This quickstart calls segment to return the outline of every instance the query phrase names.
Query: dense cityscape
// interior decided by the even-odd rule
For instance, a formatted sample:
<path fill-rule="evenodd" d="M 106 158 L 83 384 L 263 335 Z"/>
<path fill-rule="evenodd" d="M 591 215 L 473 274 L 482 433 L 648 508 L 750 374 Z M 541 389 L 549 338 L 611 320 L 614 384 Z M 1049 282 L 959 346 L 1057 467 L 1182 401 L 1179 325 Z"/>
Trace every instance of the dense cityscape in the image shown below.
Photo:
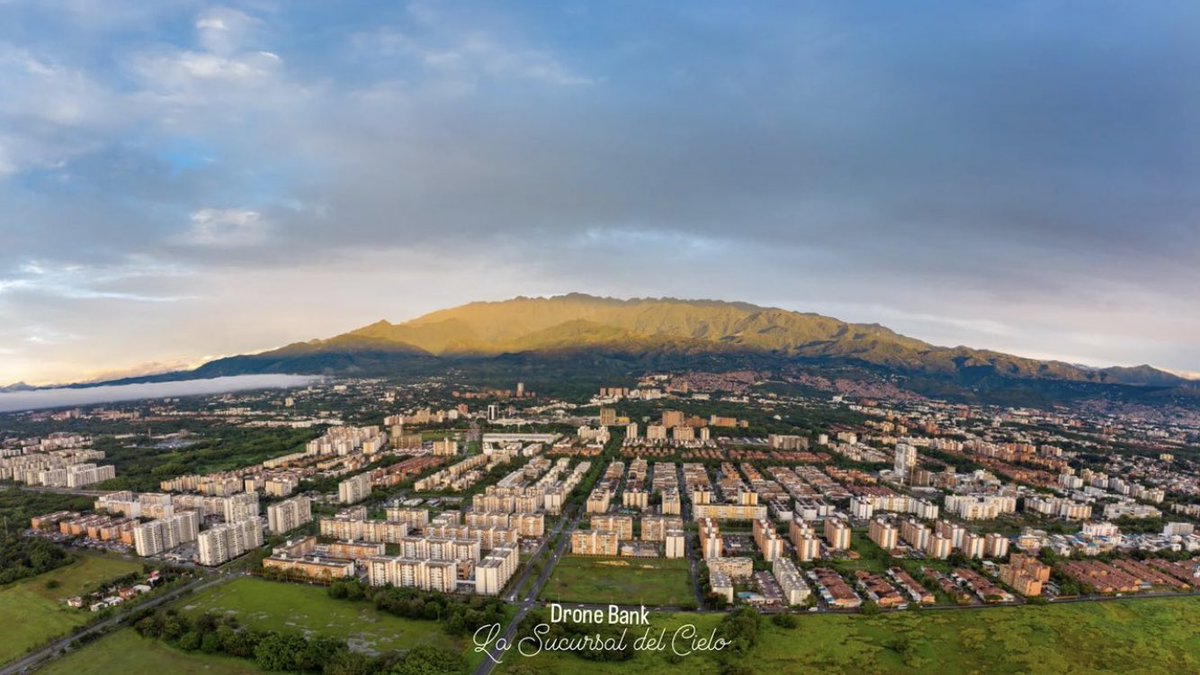
<path fill-rule="evenodd" d="M 0 0 L 0 675 L 659 675 L 1200 673 L 1200 148 L 1200 3 L 1051 1 L 487 2 L 476 0 Z"/>
<path fill-rule="evenodd" d="M 788 626 L 801 614 L 881 613 L 1028 606 L 1194 595 L 1200 575 L 1200 468 L 1194 460 L 1200 429 L 1194 422 L 1152 423 L 1136 415 L 959 404 L 909 396 L 896 400 L 836 393 L 845 383 L 801 390 L 763 372 L 657 373 L 574 397 L 540 395 L 519 382 L 500 390 L 435 378 L 405 384 L 381 379 L 326 380 L 298 388 L 7 414 L 0 455 L 6 505 L 29 493 L 46 505 L 19 522 L 5 512 L 6 530 L 81 556 L 134 561 L 152 577 L 55 599 L 74 613 L 71 624 L 101 627 L 91 616 L 117 619 L 141 633 L 169 641 L 147 599 L 170 598 L 148 582 L 174 578 L 174 588 L 203 589 L 169 610 L 187 618 L 273 614 L 273 604 L 227 607 L 229 594 L 251 599 L 281 583 L 328 597 L 377 597 L 372 589 L 390 589 L 463 606 L 455 631 L 467 636 L 496 615 L 508 638 L 525 634 L 553 608 L 651 610 L 658 616 L 738 617 L 746 611 Z M 31 640 L 8 653 L 22 668 L 54 660 L 65 645 Z M 451 667 L 487 672 L 504 662 L 488 644 Z M 351 640 L 349 653 L 377 665 L 405 652 Z M 262 439 L 283 434 L 285 442 L 259 456 Z"/>

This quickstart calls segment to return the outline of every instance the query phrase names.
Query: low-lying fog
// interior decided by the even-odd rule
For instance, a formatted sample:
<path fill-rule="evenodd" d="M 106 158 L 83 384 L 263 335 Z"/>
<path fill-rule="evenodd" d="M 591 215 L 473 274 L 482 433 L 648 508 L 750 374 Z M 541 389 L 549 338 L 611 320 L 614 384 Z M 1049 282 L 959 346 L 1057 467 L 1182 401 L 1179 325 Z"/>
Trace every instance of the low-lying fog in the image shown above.
<path fill-rule="evenodd" d="M 321 378 L 315 376 L 295 375 L 243 375 L 194 380 L 71 388 L 60 388 L 0 393 L 0 412 L 99 404 L 111 402 L 197 395 L 205 395 L 266 388 L 283 388 L 304 386 Z"/>

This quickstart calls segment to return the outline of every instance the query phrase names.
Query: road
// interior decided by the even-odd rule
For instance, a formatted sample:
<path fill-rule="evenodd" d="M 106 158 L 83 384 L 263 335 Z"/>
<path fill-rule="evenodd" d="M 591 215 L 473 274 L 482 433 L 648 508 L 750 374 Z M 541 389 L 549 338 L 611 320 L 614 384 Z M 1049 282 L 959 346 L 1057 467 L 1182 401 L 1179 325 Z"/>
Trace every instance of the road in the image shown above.
<path fill-rule="evenodd" d="M 693 592 L 698 608 L 705 608 L 705 599 L 701 591 L 701 585 L 699 577 L 699 558 L 703 555 L 699 548 L 699 540 L 698 535 L 694 536 L 688 532 L 685 536 L 685 553 L 688 558 L 690 579 Z M 685 524 L 692 522 L 691 503 L 690 499 L 681 499 L 681 518 Z M 686 481 L 681 463 L 677 468 L 677 483 L 682 494 L 686 490 Z"/>
<path fill-rule="evenodd" d="M 568 535 L 560 538 L 541 572 L 530 589 L 521 600 L 517 614 L 512 619 L 503 635 L 493 644 L 504 643 L 511 644 L 519 627 L 530 610 L 534 607 L 541 606 L 538 597 L 571 540 L 569 533 L 574 531 L 583 515 L 585 509 L 577 507 L 568 524 L 566 516 L 562 519 L 552 535 L 546 538 L 547 542 L 557 536 L 565 529 Z M 474 671 L 474 675 L 489 675 L 495 668 L 497 660 L 502 660 L 505 656 L 499 648 L 493 646 L 488 655 Z M 534 555 L 526 566 L 525 570 L 509 597 L 510 602 L 515 601 L 516 595 L 524 583 L 538 556 Z M 545 541 L 538 551 L 539 556 L 545 545 Z"/>
<path fill-rule="evenodd" d="M 62 638 L 3 667 L 0 671 L 0 675 L 15 675 L 28 672 L 42 666 L 58 657 L 72 642 L 83 637 L 106 632 L 124 621 L 132 614 L 141 610 L 156 607 L 176 600 L 190 591 L 198 592 L 229 581 L 233 576 L 222 575 L 217 577 L 203 577 L 157 598 L 138 604 L 119 614 L 104 620 L 81 631 Z"/>

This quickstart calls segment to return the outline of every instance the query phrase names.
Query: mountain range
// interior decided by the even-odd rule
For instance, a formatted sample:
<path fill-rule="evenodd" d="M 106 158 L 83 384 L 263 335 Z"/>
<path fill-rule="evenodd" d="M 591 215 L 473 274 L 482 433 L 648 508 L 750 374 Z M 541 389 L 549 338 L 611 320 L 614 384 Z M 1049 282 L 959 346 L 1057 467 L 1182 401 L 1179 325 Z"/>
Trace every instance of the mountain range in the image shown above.
<path fill-rule="evenodd" d="M 296 343 L 270 351 L 215 360 L 185 374 L 190 377 L 267 373 L 378 375 L 409 368 L 488 363 L 566 362 L 584 356 L 629 364 L 631 368 L 700 363 L 708 367 L 747 365 L 770 367 L 801 364 L 850 366 L 926 381 L 962 386 L 995 388 L 1019 383 L 1046 382 L 1174 388 L 1190 381 L 1151 366 L 1092 368 L 1056 361 L 1043 361 L 980 349 L 936 346 L 895 332 L 881 325 L 849 323 L 825 316 L 735 302 L 662 298 L 619 299 L 570 294 L 546 298 L 520 297 L 500 302 L 477 302 L 435 312 L 398 324 L 384 320 L 329 338 Z"/>

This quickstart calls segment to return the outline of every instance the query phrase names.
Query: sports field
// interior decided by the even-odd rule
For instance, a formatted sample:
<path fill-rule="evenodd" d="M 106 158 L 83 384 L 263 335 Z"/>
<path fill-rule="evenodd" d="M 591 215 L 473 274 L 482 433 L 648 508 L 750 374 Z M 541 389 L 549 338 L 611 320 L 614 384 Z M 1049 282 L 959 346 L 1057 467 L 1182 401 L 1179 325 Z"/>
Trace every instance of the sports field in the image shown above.
<path fill-rule="evenodd" d="M 185 652 L 160 641 L 141 637 L 131 629 L 125 629 L 100 639 L 69 655 L 51 663 L 48 667 L 37 672 L 47 675 L 108 675 L 112 673 L 159 673 L 165 675 L 240 675 L 259 672 L 252 661 L 220 655 L 210 655 L 199 652 Z"/>
<path fill-rule="evenodd" d="M 636 605 L 677 607 L 689 601 L 695 602 L 687 561 L 680 559 L 603 558 L 599 557 L 564 556 L 555 568 L 540 596 L 542 600 L 554 602 L 596 604 L 614 603 Z"/>
<path fill-rule="evenodd" d="M 24 579 L 0 589 L 0 624 L 3 634 L 0 644 L 0 663 L 5 663 L 25 653 L 29 648 L 47 641 L 87 622 L 96 616 L 87 611 L 69 608 L 62 602 L 67 598 L 92 590 L 101 583 L 142 569 L 141 563 L 116 557 L 92 555 L 79 555 L 78 560 L 68 565 L 31 578 Z"/>
<path fill-rule="evenodd" d="M 445 634 L 437 622 L 412 620 L 377 611 L 370 603 L 331 599 L 323 587 L 268 581 L 255 578 L 241 578 L 182 600 L 179 608 L 192 617 L 209 610 L 218 614 L 233 613 L 243 625 L 262 630 L 289 631 L 347 639 L 355 648 L 365 651 L 380 653 L 426 644 L 447 649 L 462 649 L 463 643 Z"/>
<path fill-rule="evenodd" d="M 913 611 L 868 617 L 841 615 L 801 615 L 795 628 L 783 629 L 763 618 L 756 646 L 739 663 L 746 672 L 775 675 L 782 673 L 962 673 L 981 672 L 1082 673 L 1109 672 L 1132 673 L 1169 673 L 1200 672 L 1200 597 L 942 611 Z M 719 662 L 711 655 L 692 655 L 672 664 L 667 652 L 641 653 L 625 663 L 596 663 L 565 654 L 542 655 L 532 658 L 509 655 L 501 672 L 512 673 L 570 672 L 576 675 L 668 673 L 682 668 L 698 675 L 720 672 Z M 655 618 L 655 627 L 673 628 L 691 622 L 704 634 L 719 622 L 720 614 L 681 614 Z M 631 634 L 641 635 L 641 629 L 631 629 Z"/>

